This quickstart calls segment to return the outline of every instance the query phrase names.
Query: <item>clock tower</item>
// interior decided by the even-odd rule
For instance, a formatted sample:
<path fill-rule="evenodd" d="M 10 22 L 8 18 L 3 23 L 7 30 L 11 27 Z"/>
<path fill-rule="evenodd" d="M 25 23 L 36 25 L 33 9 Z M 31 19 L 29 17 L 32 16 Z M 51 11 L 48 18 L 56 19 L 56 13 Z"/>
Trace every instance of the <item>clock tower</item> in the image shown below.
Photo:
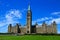
<path fill-rule="evenodd" d="M 32 14 L 31 9 L 29 4 L 27 14 L 27 33 L 30 34 L 31 32 L 32 20 Z"/>

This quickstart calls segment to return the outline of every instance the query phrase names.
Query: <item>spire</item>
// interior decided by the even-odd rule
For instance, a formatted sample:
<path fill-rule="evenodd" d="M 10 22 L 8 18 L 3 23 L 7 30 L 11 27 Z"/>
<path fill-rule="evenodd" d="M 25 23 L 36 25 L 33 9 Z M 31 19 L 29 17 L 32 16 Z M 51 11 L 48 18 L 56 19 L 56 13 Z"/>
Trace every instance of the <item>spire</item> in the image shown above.
<path fill-rule="evenodd" d="M 29 0 L 28 5 L 28 10 L 31 10 L 31 5 L 30 7 L 31 0 Z"/>
<path fill-rule="evenodd" d="M 28 10 L 32 9 L 30 7 L 30 3 L 28 6 Z"/>

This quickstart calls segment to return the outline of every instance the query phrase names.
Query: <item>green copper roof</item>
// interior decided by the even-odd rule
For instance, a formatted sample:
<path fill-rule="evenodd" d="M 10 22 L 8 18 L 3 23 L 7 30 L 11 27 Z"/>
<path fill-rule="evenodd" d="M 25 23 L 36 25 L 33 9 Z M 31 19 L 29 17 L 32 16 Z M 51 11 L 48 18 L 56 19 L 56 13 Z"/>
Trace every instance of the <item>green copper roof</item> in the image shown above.
<path fill-rule="evenodd" d="M 30 5 L 28 5 L 28 10 L 30 10 Z"/>

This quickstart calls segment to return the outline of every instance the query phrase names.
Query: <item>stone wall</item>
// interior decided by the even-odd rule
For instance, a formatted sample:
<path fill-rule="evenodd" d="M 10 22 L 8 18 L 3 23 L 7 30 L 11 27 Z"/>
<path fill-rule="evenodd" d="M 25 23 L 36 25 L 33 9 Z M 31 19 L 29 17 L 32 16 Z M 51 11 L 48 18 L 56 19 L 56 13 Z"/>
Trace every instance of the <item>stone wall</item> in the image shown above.
<path fill-rule="evenodd" d="M 20 28 L 21 33 L 26 33 L 26 28 Z"/>
<path fill-rule="evenodd" d="M 47 27 L 47 33 L 52 33 L 52 27 Z"/>
<path fill-rule="evenodd" d="M 36 29 L 36 33 L 43 33 L 43 31 L 42 27 L 37 27 Z"/>

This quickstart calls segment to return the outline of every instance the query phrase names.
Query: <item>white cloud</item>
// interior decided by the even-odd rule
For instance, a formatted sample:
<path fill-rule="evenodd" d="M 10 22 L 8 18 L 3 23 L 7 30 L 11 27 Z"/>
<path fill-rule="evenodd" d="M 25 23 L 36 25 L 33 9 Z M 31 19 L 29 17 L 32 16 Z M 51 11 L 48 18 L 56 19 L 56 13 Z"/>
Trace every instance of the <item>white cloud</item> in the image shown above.
<path fill-rule="evenodd" d="M 56 21 L 57 24 L 60 24 L 60 17 L 55 18 L 51 17 L 43 17 L 45 18 L 40 18 L 36 20 L 32 21 L 32 24 L 35 24 L 37 22 L 38 24 L 42 24 L 40 23 L 44 21 L 48 24 L 50 24 L 54 21 Z M 52 17 L 53 15 L 60 16 L 60 12 L 54 12 L 50 14 L 52 14 Z"/>
<path fill-rule="evenodd" d="M 50 13 L 53 15 L 60 15 L 60 12 L 52 12 L 54 13 Z"/>
<path fill-rule="evenodd" d="M 60 18 L 55 18 L 57 19 L 53 19 L 52 22 L 55 21 L 56 21 L 57 24 L 60 24 Z"/>
<path fill-rule="evenodd" d="M 56 18 L 48 17 L 50 18 L 46 17 L 43 17 L 45 18 L 38 19 L 34 21 L 32 21 L 32 24 L 35 24 L 37 22 L 39 24 L 42 24 L 43 22 L 44 21 L 48 24 L 54 23 L 52 22 L 55 21 L 57 23 L 55 24 L 60 24 L 60 18 Z M 41 23 L 41 22 L 42 22 L 42 23 Z"/>
<path fill-rule="evenodd" d="M 0 22 L 0 27 L 5 26 L 7 24 L 4 22 Z"/>
<path fill-rule="evenodd" d="M 0 20 L 1 18 L 0 23 L 0 27 L 7 25 L 11 23 L 11 24 L 18 23 L 19 23 L 20 20 L 18 19 L 22 19 L 22 13 L 24 13 L 27 9 L 18 10 L 16 9 L 10 9 L 12 10 L 8 10 L 4 16 L 5 17 L 1 16 L 3 17 L 0 16 Z"/>
<path fill-rule="evenodd" d="M 5 18 L 1 17 L 0 20 L 2 18 L 4 19 L 0 21 L 0 27 L 1 29 L 0 30 L 2 30 L 2 26 L 3 27 L 7 28 L 9 24 L 12 24 L 19 23 L 19 20 L 17 19 L 22 19 L 22 12 L 20 10 L 12 9 L 8 11 L 7 11 L 4 17 Z M 6 31 L 7 31 L 7 30 L 6 29 Z M 3 31 L 0 31 L 1 32 Z"/>
<path fill-rule="evenodd" d="M 8 11 L 5 16 L 6 22 L 7 24 L 12 23 L 12 24 L 17 22 L 19 21 L 17 20 L 22 18 L 22 13 L 18 10 L 14 9 L 9 11 Z"/>
<path fill-rule="evenodd" d="M 32 21 L 32 24 L 36 24 L 34 23 L 38 22 L 36 23 L 40 22 L 53 19 L 52 17 L 47 18 L 49 17 L 47 17 L 43 17 L 45 18 L 40 18 L 36 20 Z"/>
<path fill-rule="evenodd" d="M 45 22 L 49 24 L 53 23 L 54 20 L 57 24 L 60 24 L 60 18 L 54 18 L 54 19 L 47 21 Z"/>
<path fill-rule="evenodd" d="M 6 14 L 6 18 L 10 17 L 11 18 L 15 17 L 20 18 L 22 18 L 22 15 L 20 11 L 15 9 L 13 10 L 11 10 L 7 12 L 9 14 Z"/>

